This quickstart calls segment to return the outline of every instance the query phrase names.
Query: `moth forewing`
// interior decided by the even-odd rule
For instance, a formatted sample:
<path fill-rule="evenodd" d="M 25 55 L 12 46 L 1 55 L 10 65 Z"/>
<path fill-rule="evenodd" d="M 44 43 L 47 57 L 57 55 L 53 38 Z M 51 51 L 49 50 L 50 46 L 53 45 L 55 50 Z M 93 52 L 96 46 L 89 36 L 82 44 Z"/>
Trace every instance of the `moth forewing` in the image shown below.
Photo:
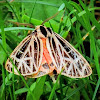
<path fill-rule="evenodd" d="M 63 58 L 64 59 L 65 59 L 63 63 L 66 63 L 64 64 L 69 63 L 71 64 L 67 64 L 65 69 L 62 73 L 62 75 L 63 75 L 73 78 L 81 78 L 86 77 L 90 75 L 91 75 L 92 71 L 92 70 L 89 64 L 85 59 L 72 45 L 66 40 L 62 38 L 62 37 L 55 33 L 56 38 L 57 37 L 59 44 L 60 45 L 61 45 L 63 50 L 62 51 L 68 56 Z M 65 43 L 63 45 L 66 47 L 63 47 L 61 43 Z M 62 66 L 61 66 L 62 68 L 64 67 Z M 67 61 L 66 59 L 67 57 Z"/>
<path fill-rule="evenodd" d="M 39 47 L 35 47 L 36 45 L 34 47 L 34 41 L 35 41 L 37 42 L 35 37 L 34 35 L 30 35 L 28 36 L 24 39 L 22 41 L 14 50 L 11 54 L 10 57 L 13 61 L 15 65 L 20 72 L 23 76 L 34 74 L 38 72 L 38 63 L 37 65 L 38 61 L 34 61 L 34 57 L 35 58 L 34 56 L 35 54 L 34 50 L 36 51 L 36 57 L 39 58 L 37 57 L 38 55 L 37 53 L 39 53 L 39 49 L 36 49 Z M 12 67 L 12 64 L 10 60 L 8 59 L 6 63 L 5 67 L 7 71 L 12 72 L 12 69 L 11 71 Z M 19 75 L 15 68 L 13 69 L 15 69 L 14 72 L 15 74 Z"/>

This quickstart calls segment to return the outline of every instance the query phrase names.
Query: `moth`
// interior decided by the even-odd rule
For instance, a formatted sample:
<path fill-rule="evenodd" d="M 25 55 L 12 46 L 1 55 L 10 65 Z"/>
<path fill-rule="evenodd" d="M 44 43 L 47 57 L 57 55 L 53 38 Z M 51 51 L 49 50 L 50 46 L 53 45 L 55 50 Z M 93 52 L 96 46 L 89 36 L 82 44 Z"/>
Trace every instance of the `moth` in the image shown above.
<path fill-rule="evenodd" d="M 88 76 L 91 75 L 92 71 L 92 70 L 89 64 L 81 54 L 66 40 L 64 39 L 58 34 L 52 31 L 53 30 L 42 25 L 39 26 L 37 26 L 32 34 L 29 35 L 25 38 L 22 41 L 14 50 L 11 54 L 10 57 L 13 61 L 13 62 L 16 66 L 18 70 L 21 74 L 22 75 L 27 77 L 36 78 L 49 74 L 51 76 L 55 74 L 57 74 L 57 75 L 62 71 L 61 75 L 64 75 L 68 77 L 75 78 L 83 78 Z M 8 72 L 12 72 L 13 65 L 9 59 L 8 57 L 5 67 Z M 14 73 L 18 75 L 19 75 L 16 69 L 14 67 Z"/>

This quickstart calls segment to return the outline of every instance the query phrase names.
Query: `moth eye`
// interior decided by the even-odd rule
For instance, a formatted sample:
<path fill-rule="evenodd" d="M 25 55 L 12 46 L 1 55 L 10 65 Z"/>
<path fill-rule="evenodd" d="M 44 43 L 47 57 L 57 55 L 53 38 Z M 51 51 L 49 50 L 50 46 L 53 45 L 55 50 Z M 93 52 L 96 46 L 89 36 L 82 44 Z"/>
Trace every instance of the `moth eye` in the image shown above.
<path fill-rule="evenodd" d="M 47 37 L 47 33 L 46 29 L 42 26 L 40 26 L 40 29 L 42 33 L 45 37 Z"/>

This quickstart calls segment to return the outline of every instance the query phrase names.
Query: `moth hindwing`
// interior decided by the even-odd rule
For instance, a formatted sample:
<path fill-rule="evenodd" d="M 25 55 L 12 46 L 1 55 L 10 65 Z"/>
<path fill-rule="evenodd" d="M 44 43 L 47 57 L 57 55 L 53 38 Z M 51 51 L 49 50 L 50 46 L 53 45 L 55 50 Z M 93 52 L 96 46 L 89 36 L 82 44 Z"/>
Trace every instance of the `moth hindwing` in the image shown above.
<path fill-rule="evenodd" d="M 64 39 L 59 35 L 53 32 L 50 28 L 45 28 L 47 27 L 41 25 L 36 27 L 35 31 L 24 39 L 23 40 L 14 50 L 11 54 L 10 57 L 13 61 L 20 73 L 24 76 L 35 78 L 48 74 L 51 75 L 53 75 L 55 71 L 56 74 L 59 74 L 63 68 L 63 70 L 61 74 L 72 78 L 81 78 L 89 76 L 92 72 L 92 70 L 90 66 L 83 56 L 67 41 Z M 8 59 L 6 63 L 5 67 L 7 71 L 12 72 L 12 68 L 13 66 L 10 60 Z M 16 69 L 14 67 L 14 73 L 18 75 L 18 73 Z"/>

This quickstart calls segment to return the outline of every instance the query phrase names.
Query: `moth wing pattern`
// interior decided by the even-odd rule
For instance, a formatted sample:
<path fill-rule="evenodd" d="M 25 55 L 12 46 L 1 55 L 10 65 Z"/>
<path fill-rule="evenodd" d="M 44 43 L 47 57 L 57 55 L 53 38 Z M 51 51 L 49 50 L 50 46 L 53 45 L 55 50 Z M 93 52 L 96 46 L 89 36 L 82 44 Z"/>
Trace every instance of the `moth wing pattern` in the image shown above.
<path fill-rule="evenodd" d="M 49 45 L 48 48 L 49 52 L 51 56 L 51 58 L 54 60 L 52 60 L 56 67 L 59 73 L 60 72 L 61 72 L 62 69 L 64 71 L 60 74 L 73 78 L 81 78 L 89 76 L 92 72 L 90 65 L 88 63 L 82 55 L 71 45 L 68 41 L 64 39 L 59 35 L 57 33 L 53 33 L 52 31 L 52 35 L 50 39 L 49 37 L 48 44 Z"/>
<path fill-rule="evenodd" d="M 62 70 L 62 73 L 60 74 L 73 78 L 81 78 L 89 76 L 92 72 L 92 70 L 90 66 L 83 56 L 67 41 L 61 37 L 61 36 L 56 33 L 52 32 L 53 31 L 49 28 L 44 27 L 46 26 L 42 26 L 40 25 L 39 27 L 38 25 L 33 33 L 33 34 L 28 35 L 25 39 L 23 39 L 21 43 L 17 46 L 11 54 L 10 57 L 20 73 L 21 73 L 21 75 L 31 78 L 37 78 L 46 75 L 46 74 L 53 75 L 53 71 L 57 70 L 57 74 L 59 74 Z M 7 71 L 12 72 L 13 65 L 12 62 L 8 59 L 6 63 L 5 67 Z M 18 75 L 19 75 L 16 69 L 14 67 L 14 73 Z"/>
<path fill-rule="evenodd" d="M 32 34 L 32 35 L 27 36 L 14 50 L 11 54 L 10 57 L 13 61 L 13 62 L 16 66 L 20 73 L 24 76 L 31 75 L 37 73 L 42 60 L 42 51 L 43 53 L 42 42 L 36 37 L 34 37 L 36 36 Z M 12 72 L 12 68 L 13 66 L 10 60 L 8 59 L 6 63 L 5 67 L 7 71 Z M 16 69 L 14 67 L 14 73 L 18 75 L 19 75 Z"/>

